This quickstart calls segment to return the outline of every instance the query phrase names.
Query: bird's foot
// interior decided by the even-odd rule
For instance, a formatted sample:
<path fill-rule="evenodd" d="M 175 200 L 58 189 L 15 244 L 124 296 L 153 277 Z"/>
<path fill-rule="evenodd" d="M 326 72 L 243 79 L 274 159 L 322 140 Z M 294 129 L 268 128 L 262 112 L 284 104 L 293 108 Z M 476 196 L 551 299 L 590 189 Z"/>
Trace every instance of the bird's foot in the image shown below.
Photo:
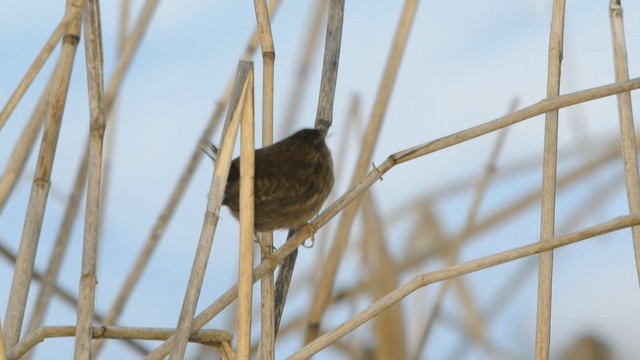
<path fill-rule="evenodd" d="M 273 251 L 274 252 L 276 248 L 272 245 L 265 244 L 263 240 L 262 236 L 258 236 L 256 233 L 256 239 L 255 241 L 259 246 L 261 250 L 261 255 L 263 260 L 266 259 L 273 264 L 274 268 L 278 267 L 281 263 L 276 256 L 273 255 Z"/>

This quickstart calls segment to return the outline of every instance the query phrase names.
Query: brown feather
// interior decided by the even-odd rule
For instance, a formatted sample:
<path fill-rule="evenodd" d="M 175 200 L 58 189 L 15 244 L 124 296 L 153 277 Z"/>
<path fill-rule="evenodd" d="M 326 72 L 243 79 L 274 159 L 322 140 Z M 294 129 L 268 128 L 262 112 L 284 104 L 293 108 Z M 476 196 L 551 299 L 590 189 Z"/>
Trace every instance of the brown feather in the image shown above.
<path fill-rule="evenodd" d="M 303 129 L 281 141 L 255 151 L 255 170 L 254 185 L 255 207 L 255 230 L 261 232 L 279 229 L 294 229 L 304 224 L 319 212 L 320 208 L 328 196 L 334 184 L 333 165 L 330 152 L 320 131 L 313 129 Z M 228 206 L 232 214 L 238 219 L 239 213 L 239 172 L 240 158 L 236 158 L 232 162 L 222 205 Z"/>

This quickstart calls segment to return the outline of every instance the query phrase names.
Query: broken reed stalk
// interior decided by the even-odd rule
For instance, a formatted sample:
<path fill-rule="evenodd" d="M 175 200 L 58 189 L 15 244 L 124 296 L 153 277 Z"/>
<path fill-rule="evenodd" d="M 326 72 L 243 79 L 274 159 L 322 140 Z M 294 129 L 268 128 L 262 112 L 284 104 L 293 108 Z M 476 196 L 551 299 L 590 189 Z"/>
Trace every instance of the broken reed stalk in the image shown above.
<path fill-rule="evenodd" d="M 170 358 L 174 360 L 183 360 L 188 338 L 193 329 L 193 319 L 202 284 L 203 279 L 219 217 L 219 213 L 229 172 L 233 149 L 242 112 L 242 107 L 248 92 L 251 64 L 247 62 L 240 61 L 236 75 L 223 131 L 220 149 L 211 183 L 203 225 L 195 254 L 194 260 L 183 303 L 176 331 L 174 344 Z"/>
<path fill-rule="evenodd" d="M 631 99 L 630 93 L 626 92 L 617 95 L 617 100 L 619 116 L 619 122 L 621 138 L 621 149 L 624 161 L 625 175 L 628 205 L 630 213 L 640 213 L 640 178 L 638 172 L 638 163 L 636 142 Z M 623 11 L 619 0 L 611 0 L 610 5 L 610 18 L 612 37 L 615 73 L 616 81 L 625 81 L 629 79 L 628 65 L 623 20 Z M 632 227 L 632 235 L 634 246 L 636 265 L 639 282 L 640 280 L 640 227 Z"/>
<path fill-rule="evenodd" d="M 271 29 L 269 11 L 265 0 L 254 0 L 254 4 L 257 26 L 257 31 L 259 36 L 263 62 L 262 105 L 262 147 L 273 144 L 273 121 L 275 49 Z M 258 358 L 264 360 L 274 360 L 275 331 L 274 326 L 274 278 L 272 273 L 264 277 L 261 281 L 261 332 Z M 261 251 L 266 252 L 261 255 L 261 259 L 269 257 L 272 252 L 273 244 L 273 232 L 261 233 Z"/>
<path fill-rule="evenodd" d="M 102 171 L 102 157 L 105 123 L 103 67 L 104 68 L 100 12 L 98 0 L 88 0 L 83 10 L 83 21 L 89 101 L 89 117 L 90 123 L 87 192 L 82 260 L 76 327 L 74 359 L 91 359 L 91 344 L 94 315 L 95 291 L 97 282 L 96 267 L 98 252 L 98 240 L 100 212 L 100 198 Z"/>
<path fill-rule="evenodd" d="M 558 115 L 558 110 L 556 109 L 545 114 L 545 127 L 543 165 L 541 212 L 540 233 L 540 241 L 552 238 L 555 233 L 555 208 L 557 169 Z M 536 336 L 535 355 L 537 359 L 546 360 L 549 356 L 553 261 L 553 251 L 540 254 L 539 261 L 537 303 Z M 547 98 L 558 96 L 560 85 L 560 75 L 563 47 L 565 0 L 554 0 L 549 44 L 547 90 Z"/>
<path fill-rule="evenodd" d="M 9 99 L 0 113 L 0 131 L 17 105 L 18 105 L 26 91 L 42 68 L 45 63 L 59 42 L 63 35 L 68 34 L 68 28 L 73 27 L 80 13 L 81 7 L 67 7 L 64 15 L 59 24 L 47 41 L 42 49 Z"/>
<path fill-rule="evenodd" d="M 349 320 L 331 331 L 326 333 L 287 358 L 289 360 L 307 359 L 318 352 L 373 318 L 383 311 L 397 303 L 405 297 L 419 289 L 434 283 L 454 278 L 536 254 L 622 229 L 640 224 L 640 215 L 628 215 L 619 217 L 604 223 L 567 235 L 550 239 L 525 246 L 497 253 L 489 256 L 443 268 L 439 270 L 416 276 L 406 284 L 400 287 L 374 303 Z"/>
<path fill-rule="evenodd" d="M 412 24 L 417 6 L 417 0 L 409 0 L 405 3 L 382 79 L 380 84 L 367 128 L 364 135 L 363 145 L 358 158 L 351 184 L 353 186 L 363 177 L 371 163 L 374 149 L 377 141 L 383 119 L 388 105 Z M 332 246 L 320 270 L 320 274 L 312 297 L 313 301 L 310 308 L 305 343 L 309 343 L 318 336 L 321 320 L 330 299 L 338 269 L 348 242 L 350 231 L 359 203 L 358 199 L 352 204 L 346 208 L 341 217 Z M 317 118 L 316 127 L 321 119 Z M 334 6 L 330 5 L 330 13 Z"/>
<path fill-rule="evenodd" d="M 601 86 L 546 99 L 515 112 L 465 130 L 392 154 L 382 163 L 373 169 L 354 186 L 310 222 L 315 229 L 319 229 L 377 181 L 388 171 L 397 165 L 478 137 L 545 113 L 552 110 L 640 88 L 640 77 L 628 81 Z M 198 315 L 194 318 L 193 329 L 199 329 L 203 326 L 235 300 L 237 296 L 237 286 L 232 286 Z M 310 230 L 307 226 L 302 228 L 273 254 L 277 260 L 282 260 L 311 236 Z M 175 337 L 170 337 L 150 354 L 146 359 L 160 359 L 168 354 Z M 257 281 L 269 272 L 274 271 L 274 264 L 270 261 L 262 261 L 254 270 L 254 281 Z"/>
<path fill-rule="evenodd" d="M 333 112 L 333 108 L 339 63 L 341 45 L 344 14 L 344 0 L 330 0 L 324 51 L 322 72 L 315 123 L 314 128 L 320 130 L 325 138 L 332 124 Z"/>
<path fill-rule="evenodd" d="M 67 26 L 62 42 L 62 48 L 59 62 L 54 75 L 55 88 L 51 98 L 43 135 L 23 230 L 16 262 L 12 284 L 6 312 L 5 325 L 4 326 L 6 347 L 10 348 L 17 344 L 20 336 L 33 269 L 49 191 L 51 183 L 50 179 L 66 98 L 71 72 L 79 38 L 80 19 L 79 12 L 74 11 L 75 5 L 67 6 L 67 10 L 75 15 L 74 21 Z"/>
<path fill-rule="evenodd" d="M 176 329 L 168 328 L 149 328 L 127 327 L 110 327 L 100 326 L 92 328 L 92 335 L 94 339 L 115 339 L 132 341 L 133 340 L 163 340 L 173 335 Z M 75 336 L 76 330 L 76 326 L 48 326 L 41 327 L 27 335 L 23 341 L 13 348 L 7 355 L 9 360 L 19 359 L 37 344 L 49 338 L 64 337 L 71 337 Z M 190 341 L 205 345 L 218 347 L 225 343 L 232 341 L 233 336 L 230 332 L 212 329 L 208 329 L 195 332 L 191 334 Z"/>

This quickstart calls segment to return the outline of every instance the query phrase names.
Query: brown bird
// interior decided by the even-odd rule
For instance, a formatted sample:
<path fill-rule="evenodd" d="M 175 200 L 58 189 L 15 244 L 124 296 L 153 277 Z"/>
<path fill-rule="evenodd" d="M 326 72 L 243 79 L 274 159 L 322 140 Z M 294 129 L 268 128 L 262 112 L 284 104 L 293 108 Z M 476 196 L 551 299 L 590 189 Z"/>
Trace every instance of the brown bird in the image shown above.
<path fill-rule="evenodd" d="M 334 179 L 332 158 L 321 131 L 314 129 L 303 129 L 278 142 L 255 151 L 254 199 L 255 203 L 254 214 L 255 232 L 265 232 L 280 229 L 295 229 L 307 223 L 320 209 L 333 187 Z M 232 161 L 222 204 L 228 206 L 234 217 L 239 218 L 240 157 Z"/>

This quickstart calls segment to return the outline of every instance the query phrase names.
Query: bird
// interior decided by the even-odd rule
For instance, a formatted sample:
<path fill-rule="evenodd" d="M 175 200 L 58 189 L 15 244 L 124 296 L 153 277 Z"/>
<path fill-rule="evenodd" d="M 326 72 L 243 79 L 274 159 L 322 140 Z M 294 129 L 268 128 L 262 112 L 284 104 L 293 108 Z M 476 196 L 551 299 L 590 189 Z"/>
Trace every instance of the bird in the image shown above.
<path fill-rule="evenodd" d="M 318 213 L 333 187 L 334 183 L 333 163 L 330 151 L 325 142 L 324 133 L 317 129 L 302 129 L 282 140 L 271 145 L 255 150 L 254 197 L 254 228 L 256 232 L 266 232 L 285 229 L 295 229 L 308 224 L 309 220 Z M 236 157 L 231 163 L 222 205 L 227 206 L 234 217 L 239 220 L 240 157 Z M 215 154 L 215 147 L 210 143 L 209 146 Z"/>

